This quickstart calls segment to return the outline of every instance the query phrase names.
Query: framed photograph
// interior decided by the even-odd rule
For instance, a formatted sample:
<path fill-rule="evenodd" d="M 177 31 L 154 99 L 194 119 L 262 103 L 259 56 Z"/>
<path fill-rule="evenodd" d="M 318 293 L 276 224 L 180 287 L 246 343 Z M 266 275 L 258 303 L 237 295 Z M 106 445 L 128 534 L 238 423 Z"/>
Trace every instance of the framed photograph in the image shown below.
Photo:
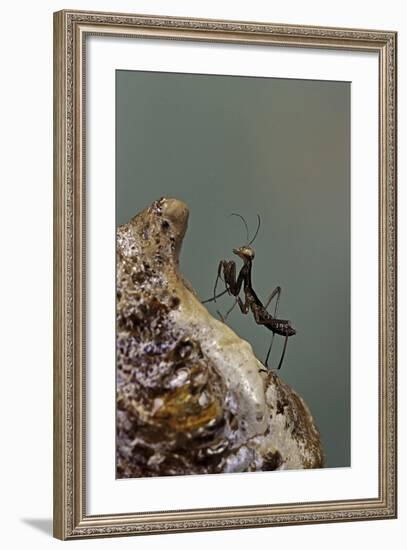
<path fill-rule="evenodd" d="M 54 535 L 61 539 L 258 527 L 294 524 L 396 518 L 396 32 L 64 10 L 54 14 Z"/>

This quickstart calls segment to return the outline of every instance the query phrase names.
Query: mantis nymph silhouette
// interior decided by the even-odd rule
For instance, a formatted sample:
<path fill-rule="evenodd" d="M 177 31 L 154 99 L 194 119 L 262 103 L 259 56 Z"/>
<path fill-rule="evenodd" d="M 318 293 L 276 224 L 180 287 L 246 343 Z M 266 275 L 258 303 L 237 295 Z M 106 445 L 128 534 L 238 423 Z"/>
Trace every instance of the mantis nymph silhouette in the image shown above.
<path fill-rule="evenodd" d="M 236 274 L 237 270 L 235 261 L 221 260 L 219 264 L 214 289 L 213 297 L 201 303 L 216 302 L 217 298 L 227 293 L 235 297 L 234 303 L 224 316 L 221 315 L 222 320 L 225 321 L 237 303 L 242 313 L 246 314 L 251 311 L 255 321 L 258 325 L 262 325 L 273 333 L 268 351 L 265 359 L 264 366 L 268 368 L 268 361 L 274 340 L 275 334 L 277 334 L 285 337 L 284 345 L 279 363 L 277 369 L 281 368 L 284 358 L 287 346 L 288 337 L 296 334 L 296 330 L 291 325 L 290 321 L 277 318 L 278 307 L 281 294 L 281 287 L 277 286 L 270 295 L 265 304 L 262 303 L 252 286 L 252 268 L 255 252 L 251 246 L 256 238 L 260 228 L 260 216 L 258 215 L 258 225 L 254 237 L 250 240 L 248 228 L 246 221 L 240 214 L 231 214 L 242 219 L 247 231 L 247 244 L 233 250 L 233 253 L 242 258 L 243 264 L 236 278 Z M 223 280 L 226 287 L 224 291 L 217 295 L 216 291 L 219 279 Z M 266 310 L 275 298 L 275 302 L 273 315 Z M 244 301 L 239 297 L 243 286 Z"/>

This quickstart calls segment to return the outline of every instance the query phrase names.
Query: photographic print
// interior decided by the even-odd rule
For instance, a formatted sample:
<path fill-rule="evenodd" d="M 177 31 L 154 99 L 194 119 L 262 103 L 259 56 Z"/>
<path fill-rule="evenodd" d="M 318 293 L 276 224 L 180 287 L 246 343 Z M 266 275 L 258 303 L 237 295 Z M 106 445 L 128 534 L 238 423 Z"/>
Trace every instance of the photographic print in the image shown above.
<path fill-rule="evenodd" d="M 65 539 L 396 518 L 396 41 L 396 32 L 62 10 L 54 18 L 54 536 Z"/>
<path fill-rule="evenodd" d="M 117 348 L 117 477 L 204 474 L 350 466 L 350 82 L 343 82 L 130 71 L 116 71 Z"/>

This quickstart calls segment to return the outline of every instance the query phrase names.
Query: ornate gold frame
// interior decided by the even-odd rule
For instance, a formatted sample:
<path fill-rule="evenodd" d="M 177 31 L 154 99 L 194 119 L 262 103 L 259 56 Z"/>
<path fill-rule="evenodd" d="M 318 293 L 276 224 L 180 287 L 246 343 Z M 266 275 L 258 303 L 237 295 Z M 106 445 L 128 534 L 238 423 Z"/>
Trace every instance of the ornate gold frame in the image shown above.
<path fill-rule="evenodd" d="M 72 11 L 61 11 L 54 14 L 54 332 L 54 535 L 60 539 L 256 527 L 295 524 L 392 518 L 396 516 L 396 207 L 396 32 L 296 26 L 245 22 Z M 85 331 L 85 239 L 84 218 L 85 214 L 83 94 L 85 37 L 94 33 L 124 36 L 239 43 L 370 51 L 378 53 L 379 63 L 379 229 L 379 447 L 379 497 L 370 499 L 190 510 L 167 512 L 90 516 L 86 514 L 85 473 L 85 365 L 84 361 Z"/>

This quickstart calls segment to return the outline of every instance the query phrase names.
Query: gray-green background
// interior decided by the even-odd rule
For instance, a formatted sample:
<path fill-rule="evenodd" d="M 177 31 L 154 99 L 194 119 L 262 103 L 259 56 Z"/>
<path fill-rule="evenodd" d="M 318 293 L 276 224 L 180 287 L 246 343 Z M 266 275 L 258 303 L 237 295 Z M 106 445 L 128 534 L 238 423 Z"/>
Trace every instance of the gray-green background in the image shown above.
<path fill-rule="evenodd" d="M 116 86 L 117 129 L 117 224 L 124 223 L 160 196 L 176 197 L 186 202 L 190 209 L 190 220 L 181 258 L 181 269 L 203 299 L 211 296 L 219 259 L 239 259 L 232 254 L 232 248 L 246 243 L 246 234 L 242 221 L 228 214 L 236 211 L 245 217 L 253 233 L 256 226 L 256 214 L 260 213 L 262 225 L 254 246 L 255 252 L 253 286 L 264 301 L 277 284 L 283 287 L 278 317 L 290 319 L 297 332 L 289 341 L 285 360 L 280 374 L 307 402 L 320 430 L 329 467 L 350 466 L 350 83 L 336 82 L 125 71 L 117 71 Z M 227 321 L 236 332 L 250 342 L 259 358 L 264 359 L 270 340 L 270 332 L 255 323 L 251 315 L 243 316 L 237 306 Z M 280 356 L 282 340 L 276 336 L 271 363 L 276 366 Z M 224 312 L 232 302 L 229 296 L 208 308 L 216 315 L 216 306 Z"/>

